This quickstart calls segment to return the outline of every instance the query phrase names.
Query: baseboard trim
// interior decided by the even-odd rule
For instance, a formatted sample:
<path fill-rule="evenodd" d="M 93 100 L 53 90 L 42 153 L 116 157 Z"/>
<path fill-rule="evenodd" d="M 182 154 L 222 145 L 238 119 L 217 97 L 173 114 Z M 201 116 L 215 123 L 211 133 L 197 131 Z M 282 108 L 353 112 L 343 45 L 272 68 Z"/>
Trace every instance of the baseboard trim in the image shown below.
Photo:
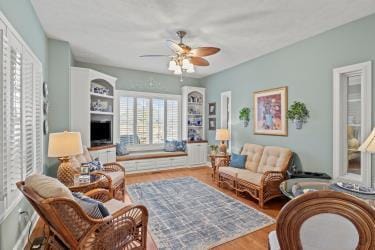
<path fill-rule="evenodd" d="M 23 230 L 14 247 L 13 246 L 13 250 L 20 250 L 25 249 L 25 247 L 28 242 L 28 236 L 30 223 L 32 224 L 30 233 L 31 231 L 32 233 L 36 225 L 39 218 L 39 216 L 35 211 L 31 217 L 31 220 L 27 223 Z"/>

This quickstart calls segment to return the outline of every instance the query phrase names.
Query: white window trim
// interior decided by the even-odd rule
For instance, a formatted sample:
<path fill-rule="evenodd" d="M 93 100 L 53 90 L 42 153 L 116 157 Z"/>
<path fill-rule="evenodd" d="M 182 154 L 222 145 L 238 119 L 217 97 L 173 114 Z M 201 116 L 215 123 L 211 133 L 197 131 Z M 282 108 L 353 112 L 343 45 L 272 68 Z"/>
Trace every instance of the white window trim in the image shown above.
<path fill-rule="evenodd" d="M 22 37 L 12 25 L 10 21 L 6 18 L 2 11 L 0 11 L 0 21 L 4 23 L 6 27 L 6 33 L 11 32 L 14 37 L 20 42 L 22 46 L 22 50 L 26 51 L 32 57 L 33 61 L 37 63 L 41 71 L 41 82 L 44 82 L 43 76 L 44 69 L 42 64 L 38 57 L 35 55 L 33 51 L 23 39 Z M 3 223 L 6 219 L 13 211 L 17 207 L 19 203 L 22 199 L 22 194 L 17 190 L 18 194 L 12 201 L 8 201 L 8 204 L 4 211 L 0 211 L 0 224 Z M 42 165 L 40 168 L 34 167 L 34 173 L 40 173 L 43 171 L 44 159 L 44 154 L 43 152 L 42 159 Z M 41 131 L 42 141 L 41 147 L 41 151 L 44 152 L 44 146 L 44 142 L 43 131 Z M 40 99 L 42 118 L 43 116 L 43 98 Z M 41 129 L 43 126 L 43 121 L 41 121 Z M 0 60 L 4 60 L 1 57 Z"/>
<path fill-rule="evenodd" d="M 129 96 L 137 98 L 140 97 L 151 98 L 149 99 L 156 98 L 154 99 L 161 98 L 159 99 L 177 100 L 179 108 L 178 125 L 179 123 L 178 130 L 178 139 L 181 140 L 181 113 L 182 109 L 181 104 L 181 95 L 167 94 L 163 93 L 143 92 L 133 91 L 119 90 L 115 90 L 115 94 L 117 102 L 116 106 L 117 106 L 116 112 L 117 122 L 116 120 L 117 125 L 118 135 L 117 141 L 119 141 L 120 133 L 120 97 L 125 96 Z M 134 145 L 128 146 L 128 150 L 132 152 L 141 151 L 156 150 L 160 150 L 164 149 L 164 144 L 152 144 L 148 145 Z M 150 109 L 150 119 L 152 119 L 152 113 Z M 152 137 L 151 133 L 149 137 Z M 166 122 L 165 125 L 166 127 Z"/>
<path fill-rule="evenodd" d="M 371 186 L 371 180 L 372 176 L 371 171 L 371 154 L 367 152 L 361 152 L 362 165 L 365 169 L 361 169 L 361 175 L 352 174 L 346 172 L 345 165 L 344 163 L 347 156 L 347 152 L 343 152 L 342 145 L 347 143 L 341 135 L 346 134 L 346 116 L 344 119 L 342 109 L 346 107 L 346 105 L 341 97 L 343 95 L 342 78 L 344 75 L 348 75 L 352 72 L 362 72 L 362 100 L 361 115 L 363 118 L 361 122 L 363 128 L 361 135 L 361 144 L 371 131 L 372 115 L 372 77 L 371 73 L 372 69 L 372 62 L 368 62 L 336 68 L 333 71 L 333 178 L 337 179 L 337 178 L 349 181 L 359 182 L 367 186 Z"/>

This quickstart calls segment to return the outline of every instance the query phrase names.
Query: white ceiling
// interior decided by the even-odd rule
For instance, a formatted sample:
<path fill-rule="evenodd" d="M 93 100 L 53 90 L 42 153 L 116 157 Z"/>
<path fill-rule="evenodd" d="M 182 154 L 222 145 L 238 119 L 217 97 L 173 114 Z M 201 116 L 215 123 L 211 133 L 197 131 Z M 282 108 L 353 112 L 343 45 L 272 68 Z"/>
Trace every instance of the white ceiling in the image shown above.
<path fill-rule="evenodd" d="M 219 47 L 223 50 L 215 55 L 206 58 L 212 63 L 209 67 L 201 67 L 191 76 L 200 77 L 212 74 L 307 38 L 375 12 L 375 0 L 217 0 L 213 1 L 203 0 L 97 0 L 32 0 L 33 5 L 48 36 L 57 39 L 68 41 L 71 45 L 75 59 L 79 61 L 170 74 L 167 70 L 167 58 L 138 58 L 143 54 L 165 54 L 171 53 L 164 43 L 166 39 L 176 39 L 175 32 L 180 29 L 188 31 L 185 42 L 193 47 L 202 46 L 212 46 Z"/>

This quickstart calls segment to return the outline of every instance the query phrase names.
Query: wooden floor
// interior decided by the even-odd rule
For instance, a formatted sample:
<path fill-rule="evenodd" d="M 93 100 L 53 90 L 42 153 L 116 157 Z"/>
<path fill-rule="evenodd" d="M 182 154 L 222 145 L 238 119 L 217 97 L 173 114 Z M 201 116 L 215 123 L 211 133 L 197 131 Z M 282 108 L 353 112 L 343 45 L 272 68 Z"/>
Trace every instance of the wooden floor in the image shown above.
<path fill-rule="evenodd" d="M 260 209 L 256 200 L 246 196 L 237 197 L 232 191 L 218 187 L 211 179 L 211 170 L 207 167 L 203 167 L 201 168 L 182 169 L 153 173 L 130 175 L 126 175 L 126 183 L 129 184 L 165 179 L 188 176 L 192 176 L 207 184 L 212 186 L 219 190 L 248 205 L 275 218 L 283 205 L 288 201 L 282 198 L 273 200 L 265 204 L 264 209 Z M 268 249 L 267 239 L 269 232 L 275 229 L 275 225 L 272 225 L 259 230 L 216 247 L 214 249 L 220 250 L 229 249 L 234 249 L 238 250 L 243 249 L 248 249 L 257 250 Z M 34 231 L 31 238 L 40 236 L 42 231 L 43 226 L 41 222 L 39 222 Z M 147 245 L 147 249 L 154 250 L 152 249 L 157 249 L 155 244 L 149 235 Z M 128 195 L 125 200 L 129 201 Z"/>

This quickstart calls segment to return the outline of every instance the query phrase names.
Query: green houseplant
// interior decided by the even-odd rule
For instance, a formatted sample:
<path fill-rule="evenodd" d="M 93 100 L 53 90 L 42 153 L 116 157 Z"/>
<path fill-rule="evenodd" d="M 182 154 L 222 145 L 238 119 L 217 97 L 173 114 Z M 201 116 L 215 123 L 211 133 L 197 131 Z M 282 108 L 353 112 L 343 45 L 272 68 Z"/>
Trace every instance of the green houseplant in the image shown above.
<path fill-rule="evenodd" d="M 239 119 L 244 122 L 244 127 L 247 127 L 249 123 L 250 119 L 250 115 L 251 111 L 250 108 L 246 107 L 245 107 L 241 109 L 239 113 Z"/>
<path fill-rule="evenodd" d="M 302 128 L 302 124 L 307 122 L 307 120 L 310 116 L 309 115 L 309 111 L 304 103 L 302 102 L 295 101 L 290 107 L 287 113 L 288 119 L 292 120 L 297 130 Z"/>
<path fill-rule="evenodd" d="M 211 155 L 215 155 L 216 154 L 218 149 L 218 145 L 213 144 L 209 145 L 209 146 L 211 150 Z"/>

